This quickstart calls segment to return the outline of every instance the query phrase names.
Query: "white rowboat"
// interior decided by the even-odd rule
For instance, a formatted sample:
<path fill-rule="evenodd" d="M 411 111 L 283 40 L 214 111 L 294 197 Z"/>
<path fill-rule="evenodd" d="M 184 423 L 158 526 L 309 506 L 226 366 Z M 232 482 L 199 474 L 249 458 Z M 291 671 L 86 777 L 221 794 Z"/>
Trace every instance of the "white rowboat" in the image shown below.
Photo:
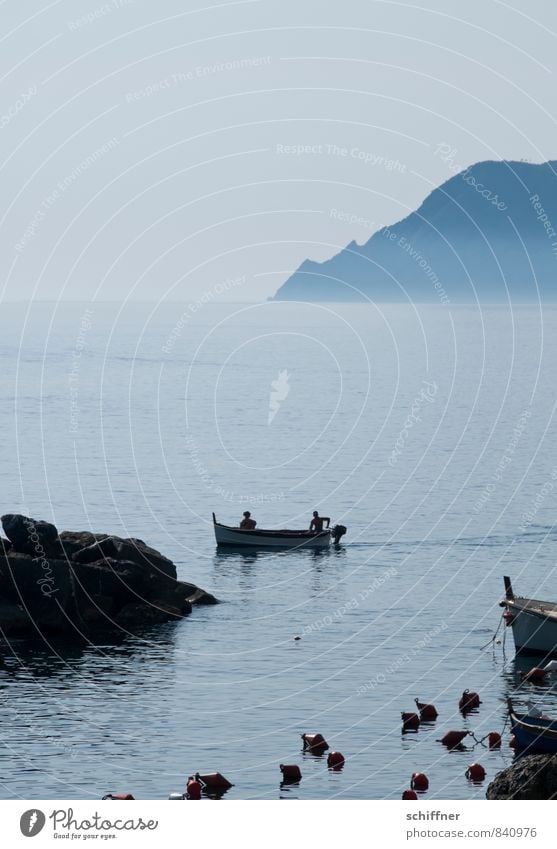
<path fill-rule="evenodd" d="M 504 577 L 506 597 L 500 604 L 505 608 L 504 617 L 508 625 L 512 627 L 513 636 L 517 653 L 528 654 L 557 655 L 557 603 L 522 597 L 515 597 L 509 577 Z"/>
<path fill-rule="evenodd" d="M 213 523 L 217 545 L 224 546 L 252 547 L 282 549 L 311 549 L 324 548 L 330 545 L 334 529 L 325 529 L 320 532 L 311 532 L 307 530 L 276 530 L 260 529 L 246 530 L 218 523 L 213 513 Z"/>

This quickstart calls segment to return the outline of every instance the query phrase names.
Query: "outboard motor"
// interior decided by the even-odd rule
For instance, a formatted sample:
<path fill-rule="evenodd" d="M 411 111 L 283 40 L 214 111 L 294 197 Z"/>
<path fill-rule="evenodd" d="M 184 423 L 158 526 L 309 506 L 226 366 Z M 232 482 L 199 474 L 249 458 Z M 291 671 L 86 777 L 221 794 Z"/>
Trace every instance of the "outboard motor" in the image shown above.
<path fill-rule="evenodd" d="M 332 535 L 334 544 L 337 545 L 339 544 L 340 540 L 347 532 L 347 528 L 343 525 L 337 524 L 332 529 Z"/>

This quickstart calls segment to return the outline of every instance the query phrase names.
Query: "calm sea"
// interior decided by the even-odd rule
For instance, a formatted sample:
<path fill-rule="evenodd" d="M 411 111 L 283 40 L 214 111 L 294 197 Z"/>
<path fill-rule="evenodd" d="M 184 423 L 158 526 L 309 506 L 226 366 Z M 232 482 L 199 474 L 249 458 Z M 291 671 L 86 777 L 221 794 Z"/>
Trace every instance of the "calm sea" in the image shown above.
<path fill-rule="evenodd" d="M 515 691 L 557 716 L 556 688 L 522 687 L 511 638 L 481 651 L 499 625 L 504 573 L 512 576 L 517 592 L 555 600 L 557 477 L 556 402 L 557 310 L 495 307 L 262 304 L 218 304 L 216 296 L 200 303 L 3 305 L 0 377 L 2 512 L 23 512 L 55 522 L 59 529 L 88 529 L 140 537 L 176 561 L 179 576 L 198 583 L 221 598 L 220 606 L 196 609 L 184 622 L 122 634 L 120 640 L 93 646 L 55 640 L 3 642 L 0 657 L 0 794 L 5 798 L 98 798 L 108 791 L 130 791 L 138 798 L 164 798 L 194 771 L 220 771 L 235 784 L 226 798 L 399 798 L 413 771 L 425 771 L 431 780 L 427 798 L 482 798 L 487 784 L 471 785 L 464 776 L 469 762 L 481 761 L 490 779 L 512 759 L 507 728 L 501 751 L 447 752 L 437 741 L 447 729 L 472 729 L 477 737 L 504 728 L 506 695 Z M 236 523 L 247 508 L 262 527 L 305 527 L 314 509 L 349 527 L 341 549 L 324 553 L 218 555 L 211 525 L 212 510 L 225 523 Z M 323 759 L 302 755 L 300 733 L 316 731 L 347 758 L 343 772 L 330 773 Z M 400 712 L 413 709 L 415 697 L 437 704 L 439 720 L 415 734 L 401 734 Z M 463 720 L 456 705 L 465 687 L 481 693 L 481 711 Z M 304 777 L 298 787 L 280 789 L 279 763 L 299 763 Z"/>

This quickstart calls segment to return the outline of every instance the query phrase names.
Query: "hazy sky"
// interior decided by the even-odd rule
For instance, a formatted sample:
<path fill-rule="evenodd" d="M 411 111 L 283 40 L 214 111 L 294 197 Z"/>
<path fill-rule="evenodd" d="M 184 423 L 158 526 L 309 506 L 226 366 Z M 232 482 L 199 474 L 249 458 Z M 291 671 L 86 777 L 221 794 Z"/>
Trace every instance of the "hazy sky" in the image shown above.
<path fill-rule="evenodd" d="M 304 258 L 325 259 L 353 239 L 362 244 L 376 228 L 402 218 L 455 170 L 482 159 L 526 158 L 535 162 L 557 157 L 555 106 L 557 54 L 557 11 L 551 2 L 422 0 L 421 4 L 367 0 L 328 3 L 321 0 L 244 0 L 211 4 L 209 0 L 107 0 L 64 0 L 24 3 L 8 0 L 1 4 L 0 105 L 3 299 L 195 299 L 207 295 L 235 300 L 266 300 Z"/>

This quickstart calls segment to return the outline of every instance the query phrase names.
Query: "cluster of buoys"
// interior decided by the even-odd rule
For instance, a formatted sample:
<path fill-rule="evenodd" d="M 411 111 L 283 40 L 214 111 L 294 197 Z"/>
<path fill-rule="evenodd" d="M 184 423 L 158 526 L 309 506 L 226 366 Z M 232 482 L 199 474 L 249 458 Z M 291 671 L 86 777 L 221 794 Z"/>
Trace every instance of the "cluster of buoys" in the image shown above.
<path fill-rule="evenodd" d="M 402 713 L 403 732 L 413 730 L 417 731 L 421 723 L 434 722 L 438 719 L 438 712 L 433 704 L 423 703 L 416 698 L 415 702 L 418 712 Z M 418 800 L 418 793 L 426 793 L 429 787 L 429 780 L 423 772 L 412 773 L 410 788 L 405 790 L 402 795 L 403 800 Z M 468 730 L 448 730 L 438 741 L 450 750 L 465 750 L 463 742 L 468 735 L 474 735 Z M 471 712 L 477 710 L 481 704 L 479 693 L 466 689 L 461 695 L 458 705 L 460 712 L 465 716 Z M 486 771 L 480 763 L 471 763 L 465 773 L 466 778 L 473 783 L 479 783 L 484 781 L 486 777 Z M 479 741 L 483 743 L 486 739 L 489 750 L 501 749 L 502 739 L 500 732 L 492 731 Z M 555 671 L 557 671 L 557 662 L 555 662 Z"/>
<path fill-rule="evenodd" d="M 183 793 L 173 792 L 167 797 L 171 800 L 200 800 L 203 794 L 211 798 L 219 798 L 234 785 L 221 774 L 216 772 L 204 774 L 197 773 L 187 779 L 186 791 Z M 303 753 L 320 757 L 330 748 L 323 735 L 316 733 L 305 733 L 301 735 L 303 743 Z M 282 777 L 281 786 L 299 784 L 302 778 L 301 768 L 296 764 L 280 764 L 279 766 Z M 328 769 L 337 772 L 343 769 L 345 762 L 345 756 L 340 752 L 330 750 L 326 761 Z M 133 799 L 133 796 L 125 794 L 109 794 L 103 799 Z"/>
<path fill-rule="evenodd" d="M 170 793 L 169 800 L 201 800 L 203 794 L 211 798 L 220 798 L 234 785 L 219 772 L 203 774 L 197 773 L 187 778 L 186 789 L 184 793 L 174 792 Z"/>
<path fill-rule="evenodd" d="M 323 735 L 319 733 L 303 733 L 301 736 L 304 754 L 313 755 L 320 758 L 330 747 Z M 301 771 L 298 765 L 285 765 L 281 764 L 280 768 L 282 775 L 282 785 L 299 783 L 302 777 Z M 345 756 L 340 752 L 331 750 L 328 754 L 327 759 L 327 767 L 332 771 L 337 772 L 343 769 L 345 762 Z"/>

